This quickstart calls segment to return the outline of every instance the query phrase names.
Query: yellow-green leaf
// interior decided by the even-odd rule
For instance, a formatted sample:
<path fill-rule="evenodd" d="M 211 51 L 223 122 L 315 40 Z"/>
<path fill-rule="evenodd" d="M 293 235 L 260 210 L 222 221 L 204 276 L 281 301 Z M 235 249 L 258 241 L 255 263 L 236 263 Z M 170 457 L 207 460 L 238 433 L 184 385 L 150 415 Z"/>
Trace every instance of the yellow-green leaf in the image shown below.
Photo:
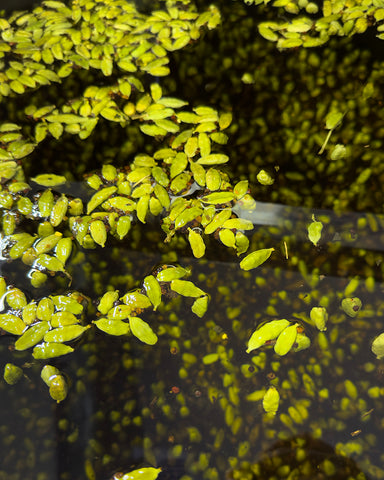
<path fill-rule="evenodd" d="M 270 248 L 268 249 L 261 249 L 253 252 L 247 255 L 240 263 L 240 267 L 244 270 L 248 270 L 256 268 L 265 262 L 270 256 L 274 250 L 274 248 Z"/>
<path fill-rule="evenodd" d="M 278 409 L 279 405 L 280 396 L 277 390 L 274 386 L 271 386 L 267 391 L 264 396 L 263 401 L 263 407 L 266 413 L 269 413 L 275 415 Z"/>
<path fill-rule="evenodd" d="M 52 174 L 42 174 L 35 177 L 31 178 L 31 180 L 38 184 L 43 186 L 48 187 L 56 186 L 64 184 L 66 180 L 65 176 L 58 175 Z"/>
<path fill-rule="evenodd" d="M 138 317 L 129 317 L 129 321 L 130 327 L 132 334 L 136 336 L 139 340 L 146 344 L 153 345 L 157 342 L 158 338 L 156 334 L 153 331 L 149 324 Z"/>

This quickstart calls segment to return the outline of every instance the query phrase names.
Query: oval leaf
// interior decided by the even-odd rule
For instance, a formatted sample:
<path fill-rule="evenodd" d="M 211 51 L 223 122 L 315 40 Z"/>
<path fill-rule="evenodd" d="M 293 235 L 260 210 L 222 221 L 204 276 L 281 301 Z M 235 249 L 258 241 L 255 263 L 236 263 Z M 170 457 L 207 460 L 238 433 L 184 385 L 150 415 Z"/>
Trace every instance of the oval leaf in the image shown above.
<path fill-rule="evenodd" d="M 270 256 L 274 250 L 274 248 L 270 248 L 268 249 L 261 249 L 253 252 L 246 256 L 240 263 L 240 267 L 244 270 L 250 270 L 256 268 L 266 261 Z"/>
<path fill-rule="evenodd" d="M 156 334 L 153 331 L 149 324 L 144 321 L 138 317 L 129 317 L 130 325 L 132 334 L 136 336 L 139 340 L 146 344 L 153 345 L 157 342 L 158 338 Z"/>

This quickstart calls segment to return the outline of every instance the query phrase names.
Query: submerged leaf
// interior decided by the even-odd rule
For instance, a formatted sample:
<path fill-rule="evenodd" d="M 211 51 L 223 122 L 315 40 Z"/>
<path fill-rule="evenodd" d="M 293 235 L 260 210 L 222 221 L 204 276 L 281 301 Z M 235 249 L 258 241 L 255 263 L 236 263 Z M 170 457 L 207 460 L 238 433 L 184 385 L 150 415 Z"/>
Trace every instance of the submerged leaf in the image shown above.
<path fill-rule="evenodd" d="M 325 308 L 326 307 L 313 307 L 310 312 L 310 316 L 311 320 L 315 323 L 315 325 L 320 331 L 324 331 L 327 329 L 326 324 L 328 320 L 328 314 Z"/>
<path fill-rule="evenodd" d="M 7 384 L 12 385 L 16 384 L 21 378 L 23 374 L 23 372 L 21 368 L 11 363 L 7 363 L 4 368 L 3 378 Z"/>
<path fill-rule="evenodd" d="M 267 391 L 264 396 L 263 401 L 263 407 L 266 413 L 271 413 L 271 414 L 275 415 L 278 409 L 279 405 L 280 396 L 277 390 L 274 386 L 271 386 Z"/>
<path fill-rule="evenodd" d="M 323 228 L 323 224 L 320 222 L 315 220 L 315 216 L 313 214 L 312 218 L 312 222 L 308 227 L 308 237 L 311 242 L 316 246 L 318 243 L 321 237 L 321 233 Z"/>

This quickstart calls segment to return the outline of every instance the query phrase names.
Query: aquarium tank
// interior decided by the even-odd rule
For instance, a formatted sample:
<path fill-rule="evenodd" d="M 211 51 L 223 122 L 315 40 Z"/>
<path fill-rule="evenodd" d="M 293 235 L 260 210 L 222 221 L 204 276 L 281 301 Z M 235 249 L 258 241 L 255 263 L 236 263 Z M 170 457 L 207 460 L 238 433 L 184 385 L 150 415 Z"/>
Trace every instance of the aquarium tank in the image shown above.
<path fill-rule="evenodd" d="M 382 0 L 149 0 L 46 0 L 39 2 L 1 2 L 0 10 L 0 372 L 0 480 L 384 480 L 384 261 L 384 4 Z"/>

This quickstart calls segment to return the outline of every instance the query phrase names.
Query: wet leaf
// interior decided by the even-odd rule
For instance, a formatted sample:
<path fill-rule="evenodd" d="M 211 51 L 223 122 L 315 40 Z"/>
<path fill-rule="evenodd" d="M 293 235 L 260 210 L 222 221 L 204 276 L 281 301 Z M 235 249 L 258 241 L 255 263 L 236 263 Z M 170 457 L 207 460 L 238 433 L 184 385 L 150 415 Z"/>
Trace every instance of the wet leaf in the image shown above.
<path fill-rule="evenodd" d="M 96 243 L 102 247 L 104 247 L 107 239 L 107 234 L 106 227 L 103 221 L 101 220 L 95 220 L 90 223 L 90 233 L 92 238 L 95 242 Z"/>
<path fill-rule="evenodd" d="M 196 231 L 191 229 L 192 228 L 188 228 L 188 240 L 190 244 L 193 254 L 195 258 L 201 258 L 204 256 L 206 247 L 205 248 L 204 240 L 203 240 L 201 235 Z"/>
<path fill-rule="evenodd" d="M 72 250 L 72 239 L 70 238 L 61 238 L 57 244 L 56 246 L 55 253 L 56 257 L 65 265 L 66 260 L 67 261 L 71 254 Z"/>
<path fill-rule="evenodd" d="M 240 230 L 251 230 L 255 227 L 251 221 L 239 218 L 232 218 L 227 220 L 222 224 L 223 229 L 224 228 Z"/>
<path fill-rule="evenodd" d="M 151 302 L 153 306 L 153 308 L 155 311 L 160 304 L 161 302 L 161 288 L 157 279 L 152 275 L 148 275 L 148 276 L 144 278 L 143 285 L 146 291 L 146 293 Z"/>
<path fill-rule="evenodd" d="M 137 209 L 137 217 L 140 222 L 145 223 L 146 221 L 146 217 L 148 210 L 150 197 L 147 193 L 141 197 L 140 198 L 137 204 L 136 211 Z"/>
<path fill-rule="evenodd" d="M 194 179 L 197 184 L 201 186 L 205 186 L 206 180 L 206 172 L 203 166 L 191 161 L 190 164 L 190 168 L 192 172 L 193 176 Z"/>
<path fill-rule="evenodd" d="M 9 239 L 16 242 L 9 251 L 10 258 L 15 259 L 20 258 L 27 249 L 32 246 L 37 237 L 24 233 L 20 234 L 15 234 L 10 236 Z"/>
<path fill-rule="evenodd" d="M 323 224 L 320 222 L 315 220 L 315 216 L 313 214 L 312 218 L 312 222 L 308 227 L 308 238 L 316 247 L 320 239 L 323 227 Z"/>
<path fill-rule="evenodd" d="M 42 343 L 34 347 L 32 355 L 36 359 L 44 359 L 53 358 L 65 355 L 73 352 L 75 350 L 68 345 L 61 343 L 55 343 Z"/>
<path fill-rule="evenodd" d="M 171 289 L 177 293 L 183 296 L 192 297 L 200 297 L 204 295 L 206 295 L 204 291 L 194 285 L 193 282 L 188 281 L 184 280 L 176 279 L 171 282 Z"/>
<path fill-rule="evenodd" d="M 274 250 L 274 248 L 270 248 L 268 249 L 261 249 L 253 252 L 247 255 L 240 263 L 240 267 L 244 270 L 248 270 L 256 268 L 265 262 L 270 256 Z"/>
<path fill-rule="evenodd" d="M 28 328 L 23 334 L 15 343 L 15 349 L 20 351 L 25 350 L 35 345 L 41 341 L 44 337 L 45 333 L 49 330 L 50 327 L 48 321 L 42 321 Z"/>
<path fill-rule="evenodd" d="M 38 206 L 40 213 L 42 217 L 46 217 L 50 216 L 54 203 L 54 196 L 51 190 L 49 189 L 44 191 L 41 195 L 38 200 Z"/>
<path fill-rule="evenodd" d="M 52 174 L 42 174 L 32 178 L 31 177 L 31 181 L 33 181 L 38 184 L 47 187 L 51 187 L 61 185 L 65 183 L 66 183 L 66 179 L 64 176 Z"/>
<path fill-rule="evenodd" d="M 291 349 L 296 342 L 297 332 L 297 328 L 298 324 L 294 324 L 286 328 L 282 331 L 278 337 L 274 346 L 274 350 L 278 355 L 283 356 L 287 354 Z"/>
<path fill-rule="evenodd" d="M 77 338 L 83 334 L 91 325 L 84 326 L 78 325 L 68 325 L 54 328 L 46 333 L 44 336 L 44 342 L 53 342 L 62 343 L 71 341 Z"/>
<path fill-rule="evenodd" d="M 209 302 L 209 298 L 207 294 L 204 296 L 200 297 L 195 300 L 191 308 L 192 312 L 196 314 L 199 318 L 203 317 L 207 310 Z"/>
<path fill-rule="evenodd" d="M 173 280 L 182 278 L 189 275 L 190 271 L 189 270 L 182 267 L 167 266 L 167 268 L 162 269 L 156 276 L 157 280 L 160 281 L 165 282 L 169 282 Z"/>
<path fill-rule="evenodd" d="M 233 230 L 225 229 L 224 228 L 219 230 L 219 238 L 222 243 L 226 246 L 230 248 L 235 248 L 235 244 L 236 240 L 235 239 L 235 234 L 231 231 Z"/>
<path fill-rule="evenodd" d="M 139 340 L 146 344 L 153 345 L 157 342 L 158 339 L 157 335 L 153 331 L 149 324 L 144 321 L 138 317 L 129 317 L 129 323 L 132 334 L 136 336 Z"/>
<path fill-rule="evenodd" d="M 214 233 L 217 229 L 223 226 L 225 222 L 229 220 L 232 214 L 232 210 L 229 208 L 226 209 L 222 210 L 216 214 L 215 215 L 210 223 L 207 224 L 204 230 L 205 235 L 206 234 L 210 234 Z"/>
<path fill-rule="evenodd" d="M 99 319 L 93 322 L 100 330 L 110 335 L 119 336 L 128 334 L 130 330 L 129 324 L 121 320 L 104 318 Z"/>
<path fill-rule="evenodd" d="M 76 301 L 76 295 L 80 295 L 76 292 L 72 292 L 74 293 L 70 295 L 60 295 L 52 296 L 51 298 L 57 310 L 62 311 L 66 311 L 71 313 L 75 315 L 81 314 L 84 308 L 80 301 Z M 79 300 L 82 298 L 81 295 Z"/>
<path fill-rule="evenodd" d="M 130 472 L 125 474 L 121 477 L 121 480 L 156 480 L 161 471 L 161 468 L 145 467 Z"/>
<path fill-rule="evenodd" d="M 206 195 L 203 197 L 201 199 L 203 203 L 218 205 L 225 204 L 230 202 L 234 199 L 234 195 L 232 192 L 220 191 L 221 192 L 216 192 Z"/>
<path fill-rule="evenodd" d="M 67 212 L 69 202 L 67 197 L 63 194 L 56 202 L 53 207 L 51 211 L 50 218 L 50 222 L 53 227 L 56 227 L 60 225 L 60 224 L 64 219 Z"/>
<path fill-rule="evenodd" d="M 65 272 L 64 266 L 62 262 L 57 258 L 49 255 L 47 254 L 42 254 L 37 257 L 37 258 L 33 265 L 34 268 L 41 270 L 47 270 L 50 272 Z"/>
<path fill-rule="evenodd" d="M 68 386 L 66 381 L 63 375 L 56 375 L 50 380 L 49 391 L 50 395 L 52 399 L 59 403 L 65 399 L 67 395 L 68 391 Z"/>
<path fill-rule="evenodd" d="M 87 215 L 88 215 L 98 206 L 106 200 L 116 192 L 117 188 L 118 187 L 112 186 L 110 187 L 104 188 L 101 190 L 95 193 L 90 200 L 87 205 Z"/>
<path fill-rule="evenodd" d="M 215 191 L 220 189 L 222 181 L 221 174 L 217 169 L 211 168 L 206 172 L 206 187 L 211 191 Z"/>
<path fill-rule="evenodd" d="M 50 321 L 51 326 L 52 328 L 63 327 L 69 325 L 74 325 L 78 323 L 79 323 L 79 319 L 72 313 L 67 311 L 59 311 L 57 312 L 52 314 Z"/>
<path fill-rule="evenodd" d="M 129 306 L 131 310 L 129 311 L 132 311 L 136 309 L 144 309 L 149 307 L 152 305 L 148 297 L 147 296 L 140 293 L 139 290 L 134 290 L 136 291 L 126 293 L 121 299 L 125 304 Z"/>
<path fill-rule="evenodd" d="M 176 218 L 175 221 L 175 229 L 177 230 L 183 227 L 197 218 L 202 214 L 203 209 L 199 207 L 195 207 L 187 208 L 180 213 Z"/>
<path fill-rule="evenodd" d="M 217 165 L 226 163 L 229 161 L 229 157 L 227 155 L 221 154 L 209 154 L 198 159 L 196 163 L 203 165 Z"/>
<path fill-rule="evenodd" d="M 234 186 L 233 191 L 234 194 L 236 199 L 240 199 L 247 193 L 249 188 L 249 184 L 248 180 L 243 180 L 239 182 Z"/>
<path fill-rule="evenodd" d="M 116 232 L 120 239 L 123 239 L 128 233 L 131 227 L 131 218 L 128 216 L 123 216 L 118 219 L 116 226 Z"/>
<path fill-rule="evenodd" d="M 98 311 L 105 315 L 107 314 L 109 310 L 113 308 L 115 302 L 118 300 L 119 296 L 119 291 L 117 290 L 113 290 L 111 291 L 107 291 L 101 298 L 98 306 L 97 307 Z"/>
<path fill-rule="evenodd" d="M 172 108 L 172 109 L 176 108 L 180 108 L 188 104 L 186 101 L 171 97 L 162 97 L 156 102 L 161 104 L 166 107 Z"/>
<path fill-rule="evenodd" d="M 55 232 L 55 233 L 46 237 L 44 237 L 40 240 L 37 243 L 34 247 L 35 250 L 37 255 L 39 255 L 43 253 L 46 253 L 53 249 L 58 243 L 62 236 L 63 235 L 59 232 Z"/>
<path fill-rule="evenodd" d="M 268 322 L 256 330 L 251 336 L 248 342 L 248 347 L 246 351 L 248 353 L 264 345 L 268 341 L 273 340 L 279 336 L 283 330 L 287 328 L 290 324 L 289 320 L 283 319 Z"/>
<path fill-rule="evenodd" d="M 139 127 L 142 132 L 147 135 L 156 137 L 157 136 L 164 136 L 167 134 L 167 130 L 156 125 L 152 124 L 144 124 Z"/>
<path fill-rule="evenodd" d="M 17 335 L 22 335 L 27 326 L 21 318 L 15 315 L 9 313 L 0 314 L 0 328 L 5 331 L 12 334 Z"/>

